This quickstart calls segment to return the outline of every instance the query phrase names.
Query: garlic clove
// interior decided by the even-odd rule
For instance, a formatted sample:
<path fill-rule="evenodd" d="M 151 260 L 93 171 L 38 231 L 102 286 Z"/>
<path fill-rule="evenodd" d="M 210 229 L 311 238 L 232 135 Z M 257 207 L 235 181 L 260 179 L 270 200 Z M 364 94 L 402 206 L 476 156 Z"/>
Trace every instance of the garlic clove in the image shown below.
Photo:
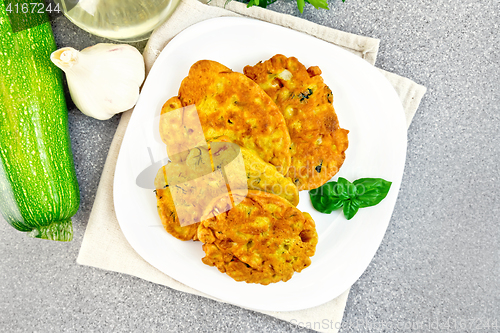
<path fill-rule="evenodd" d="M 69 47 L 65 47 L 53 52 L 51 55 L 51 59 L 54 64 L 63 70 L 67 68 L 71 68 L 72 66 L 78 62 L 78 54 L 79 52 L 73 48 Z"/>
<path fill-rule="evenodd" d="M 118 45 L 101 43 L 85 49 L 80 52 L 72 48 L 64 48 L 56 51 L 50 56 L 53 63 L 65 72 L 71 96 L 73 101 L 80 111 L 89 116 L 102 120 L 109 119 L 115 114 L 125 111 L 133 107 L 138 100 L 140 87 L 144 81 L 145 75 L 144 59 L 138 50 L 130 45 L 122 44 Z"/>

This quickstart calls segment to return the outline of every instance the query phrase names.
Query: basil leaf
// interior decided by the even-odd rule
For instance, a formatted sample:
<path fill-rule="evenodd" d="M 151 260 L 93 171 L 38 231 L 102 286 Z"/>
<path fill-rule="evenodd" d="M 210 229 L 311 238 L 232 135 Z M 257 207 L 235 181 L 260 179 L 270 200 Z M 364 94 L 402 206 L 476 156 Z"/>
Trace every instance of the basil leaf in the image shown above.
<path fill-rule="evenodd" d="M 314 6 L 317 9 L 322 8 L 328 10 L 329 10 L 327 0 L 296 0 L 297 2 L 297 6 L 302 14 L 305 2 L 307 2 Z M 269 5 L 275 2 L 277 0 L 251 0 L 247 3 L 247 7 L 258 6 L 265 8 Z M 230 2 L 233 0 L 226 0 L 225 6 Z M 345 0 L 341 1 L 345 2 Z"/>
<path fill-rule="evenodd" d="M 329 10 L 328 5 L 326 0 L 305 0 L 308 2 L 312 5 L 317 9 L 322 8 L 328 10 Z M 344 1 L 346 0 L 342 0 Z"/>
<path fill-rule="evenodd" d="M 330 196 L 340 197 L 345 190 L 345 186 L 341 183 L 333 181 L 333 182 L 327 184 L 332 184 L 331 189 L 331 194 Z"/>
<path fill-rule="evenodd" d="M 342 207 L 344 203 L 344 201 L 339 198 L 338 198 L 332 197 L 334 198 L 327 198 L 329 199 L 325 200 L 326 202 L 324 205 L 324 209 L 323 213 L 329 214 L 335 210 L 336 210 Z"/>
<path fill-rule="evenodd" d="M 247 5 L 247 7 L 255 6 L 259 6 L 263 8 L 265 8 L 269 5 L 275 2 L 277 0 L 250 0 L 250 1 Z M 230 2 L 232 0 L 227 0 L 227 2 Z"/>
<path fill-rule="evenodd" d="M 326 209 L 324 205 L 321 201 L 322 198 L 324 198 L 320 195 L 313 194 L 311 190 L 309 193 L 311 201 L 312 204 L 315 209 L 321 212 L 322 212 Z"/>
<path fill-rule="evenodd" d="M 304 5 L 305 1 L 304 3 L 304 0 L 297 0 L 297 5 L 300 12 L 301 13 L 303 13 Z"/>
<path fill-rule="evenodd" d="M 362 208 L 368 207 L 376 205 L 382 201 L 387 195 L 393 182 L 390 182 L 380 178 L 363 178 L 355 181 L 352 183 L 356 186 L 357 192 L 357 196 L 356 198 L 359 202 L 359 207 Z"/>
<path fill-rule="evenodd" d="M 333 211 L 338 209 L 342 207 L 343 202 L 340 198 L 334 197 L 330 197 L 313 193 L 314 189 L 309 192 L 312 204 L 315 209 L 323 213 L 329 214 Z M 319 191 L 316 192 L 319 193 Z"/>
<path fill-rule="evenodd" d="M 335 188 L 338 198 L 339 197 L 344 200 L 348 200 L 348 199 L 356 197 L 357 191 L 356 186 L 352 183 L 347 180 L 347 179 L 340 177 L 337 182 L 337 184 Z"/>
<path fill-rule="evenodd" d="M 339 184 L 346 185 L 351 183 L 346 179 L 342 177 L 339 177 L 337 181 Z"/>
<path fill-rule="evenodd" d="M 392 183 L 380 178 L 361 178 L 351 183 L 345 178 L 340 177 L 337 181 L 329 182 L 316 189 L 308 191 L 314 208 L 320 212 L 328 214 L 335 210 L 342 208 L 345 217 L 350 220 L 357 212 L 361 208 L 373 206 L 381 202 L 387 195 L 391 187 Z"/>
<path fill-rule="evenodd" d="M 350 199 L 352 200 L 348 200 L 344 201 L 343 207 L 343 211 L 344 215 L 346 218 L 348 220 L 353 219 L 352 218 L 358 211 L 360 207 L 359 206 L 359 202 L 355 199 Z"/>
<path fill-rule="evenodd" d="M 253 1 L 255 0 L 250 0 L 247 5 L 247 8 L 251 7 L 255 5 L 258 5 L 258 2 L 257 4 Z M 227 5 L 229 2 L 230 1 L 226 1 L 225 5 Z"/>
<path fill-rule="evenodd" d="M 346 195 L 350 198 L 356 198 L 357 196 L 357 187 L 353 183 L 349 183 L 346 187 Z"/>
<path fill-rule="evenodd" d="M 338 197 L 338 195 L 336 192 L 337 182 L 329 182 L 318 188 L 319 191 L 322 196 L 333 197 Z"/>

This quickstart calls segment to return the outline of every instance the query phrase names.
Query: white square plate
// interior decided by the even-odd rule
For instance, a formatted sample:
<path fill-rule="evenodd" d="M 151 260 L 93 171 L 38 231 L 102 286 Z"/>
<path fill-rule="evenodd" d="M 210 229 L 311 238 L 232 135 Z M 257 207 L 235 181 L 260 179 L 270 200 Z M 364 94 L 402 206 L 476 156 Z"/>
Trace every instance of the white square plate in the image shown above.
<path fill-rule="evenodd" d="M 378 249 L 390 220 L 397 197 L 404 169 L 406 153 L 406 126 L 403 108 L 394 89 L 378 70 L 360 58 L 338 47 L 305 34 L 279 26 L 255 20 L 242 18 L 216 18 L 199 23 L 188 28 L 178 35 L 165 47 L 148 76 L 124 137 L 117 163 L 114 182 L 114 200 L 117 217 L 122 231 L 133 248 L 148 262 L 161 271 L 184 284 L 221 300 L 253 309 L 273 311 L 292 311 L 317 306 L 333 299 L 349 288 L 363 273 Z M 294 275 L 291 280 L 265 286 L 235 281 L 215 268 L 203 264 L 201 259 L 204 255 L 200 242 L 183 242 L 174 238 L 163 229 L 156 208 L 156 197 L 152 190 L 139 187 L 136 183 L 138 175 L 153 164 L 167 158 L 165 146 L 159 137 L 158 120 L 162 104 L 172 96 L 176 96 L 182 79 L 187 76 L 190 66 L 199 60 L 206 59 L 217 61 L 241 73 L 244 66 L 266 60 L 279 53 L 296 57 L 307 67 L 315 65 L 321 67 L 323 79 L 333 92 L 334 104 L 341 127 L 350 130 L 346 161 L 336 177 L 341 176 L 353 181 L 358 178 L 377 177 L 392 181 L 392 187 L 387 197 L 377 206 L 361 209 L 353 219 L 348 222 L 339 211 L 329 215 L 314 211 L 307 191 L 301 191 L 299 209 L 310 213 L 316 223 L 319 241 L 311 266 Z"/>

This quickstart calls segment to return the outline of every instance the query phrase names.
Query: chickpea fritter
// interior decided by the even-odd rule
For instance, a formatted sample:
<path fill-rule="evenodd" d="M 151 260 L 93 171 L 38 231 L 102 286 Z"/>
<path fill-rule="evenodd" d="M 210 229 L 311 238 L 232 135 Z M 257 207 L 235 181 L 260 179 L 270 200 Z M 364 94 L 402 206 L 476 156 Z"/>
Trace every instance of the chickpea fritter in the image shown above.
<path fill-rule="evenodd" d="M 197 240 L 196 234 L 199 223 L 181 226 L 169 186 L 167 173 L 175 176 L 174 183 L 191 181 L 191 186 L 187 189 L 193 192 L 183 204 L 187 211 L 191 213 L 193 219 L 201 220 L 202 211 L 196 210 L 191 204 L 195 203 L 202 207 L 210 202 L 224 184 L 217 183 L 212 187 L 206 185 L 201 177 L 220 168 L 221 165 L 211 165 L 209 153 L 215 155 L 219 152 L 212 150 L 213 145 L 210 141 L 209 148 L 199 147 L 199 154 L 197 149 L 191 151 L 185 161 L 169 163 L 160 169 L 155 180 L 158 212 L 165 230 L 178 239 L 183 240 Z M 246 185 L 248 189 L 259 190 L 279 195 L 295 206 L 299 203 L 299 194 L 297 188 L 290 179 L 283 176 L 271 164 L 264 162 L 255 152 L 240 146 L 246 174 Z M 232 185 L 231 190 L 236 190 L 243 188 L 236 182 L 231 182 L 231 175 L 229 172 L 228 177 Z M 226 137 L 216 138 L 217 142 L 230 142 Z M 222 158 L 218 163 L 224 165 L 232 161 Z M 224 154 L 230 158 L 233 154 Z M 217 162 L 217 155 L 213 160 Z"/>
<path fill-rule="evenodd" d="M 311 264 L 310 257 L 314 255 L 318 238 L 314 222 L 309 214 L 303 213 L 286 200 L 273 194 L 250 190 L 245 198 L 235 207 L 227 212 L 202 221 L 198 229 L 198 239 L 204 243 L 203 249 L 207 255 L 201 261 L 210 266 L 214 266 L 237 281 L 267 285 L 281 281 L 287 281 L 293 276 L 294 272 L 299 272 Z M 216 202 L 211 205 L 214 211 L 221 211 L 225 209 L 226 201 Z M 233 192 L 233 196 L 239 194 Z"/>
<path fill-rule="evenodd" d="M 265 92 L 254 82 L 241 73 L 234 72 L 216 61 L 202 60 L 192 65 L 188 75 L 182 82 L 177 96 L 170 99 L 165 103 L 160 114 L 163 114 L 195 104 L 206 141 L 225 135 L 233 142 L 254 151 L 265 161 L 276 167 L 278 171 L 284 175 L 288 172 L 291 158 L 290 148 L 291 142 L 284 118 L 277 106 Z M 163 138 L 179 135 L 184 131 L 189 131 L 190 123 L 179 124 L 179 130 L 172 133 L 170 123 L 160 121 L 160 132 Z"/>
<path fill-rule="evenodd" d="M 292 156 L 291 166 L 287 175 L 293 180 L 300 190 L 307 190 L 316 188 L 322 185 L 332 178 L 339 170 L 345 159 L 345 151 L 348 146 L 347 130 L 340 128 L 333 104 L 333 97 L 332 92 L 320 76 L 321 70 L 316 65 L 307 69 L 294 57 L 288 58 L 279 54 L 274 56 L 269 60 L 244 68 L 244 73 L 261 87 L 267 93 L 280 109 L 286 121 L 292 142 L 290 151 Z"/>

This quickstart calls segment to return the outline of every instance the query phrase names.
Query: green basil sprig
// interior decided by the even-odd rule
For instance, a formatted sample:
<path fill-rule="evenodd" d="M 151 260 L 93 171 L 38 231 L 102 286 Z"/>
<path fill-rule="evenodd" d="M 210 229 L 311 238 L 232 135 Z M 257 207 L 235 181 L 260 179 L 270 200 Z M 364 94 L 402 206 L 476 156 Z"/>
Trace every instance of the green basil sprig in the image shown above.
<path fill-rule="evenodd" d="M 328 5 L 326 0 L 296 0 L 297 2 L 297 6 L 300 12 L 303 13 L 305 2 L 307 2 L 314 6 L 317 9 L 322 8 L 328 10 L 329 10 Z M 247 5 L 247 7 L 258 6 L 265 8 L 269 5 L 275 2 L 277 0 L 250 0 Z M 232 0 L 227 0 L 226 5 L 231 1 Z M 342 0 L 343 3 L 346 0 Z"/>
<path fill-rule="evenodd" d="M 314 208 L 323 213 L 329 214 L 333 211 L 342 208 L 345 217 L 349 220 L 357 213 L 359 209 L 376 205 L 382 201 L 387 195 L 392 183 L 380 178 L 361 178 L 351 183 L 346 179 L 341 177 L 336 181 L 329 182 L 318 188 L 309 191 L 310 197 Z"/>

